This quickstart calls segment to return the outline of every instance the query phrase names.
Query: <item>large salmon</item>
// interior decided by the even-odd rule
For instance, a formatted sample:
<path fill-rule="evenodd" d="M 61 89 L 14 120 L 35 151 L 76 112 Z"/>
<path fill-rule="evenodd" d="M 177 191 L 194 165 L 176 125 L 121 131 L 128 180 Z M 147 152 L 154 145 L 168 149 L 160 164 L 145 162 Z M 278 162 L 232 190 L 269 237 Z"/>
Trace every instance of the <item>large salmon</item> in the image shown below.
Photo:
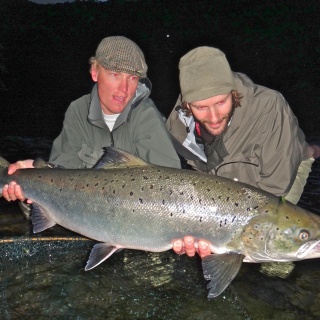
<path fill-rule="evenodd" d="M 26 197 L 33 201 L 32 220 L 34 232 L 40 232 L 57 224 L 101 243 L 94 245 L 85 269 L 91 269 L 110 257 L 113 253 L 122 248 L 159 252 L 171 249 L 173 241 L 186 235 L 194 236 L 196 240 L 203 239 L 209 242 L 213 254 L 203 259 L 202 264 L 205 278 L 210 281 L 208 285 L 209 291 L 208 297 L 212 298 L 221 294 L 237 274 L 243 262 L 293 261 L 320 257 L 320 217 L 261 190 L 238 182 L 216 176 L 193 171 L 168 168 L 149 164 L 130 154 L 113 148 L 108 148 L 96 169 L 58 169 L 40 168 L 19 170 L 9 177 L 7 173 L 8 164 L 3 158 L 0 173 L 0 193 L 3 186 L 13 180 L 20 184 Z"/>

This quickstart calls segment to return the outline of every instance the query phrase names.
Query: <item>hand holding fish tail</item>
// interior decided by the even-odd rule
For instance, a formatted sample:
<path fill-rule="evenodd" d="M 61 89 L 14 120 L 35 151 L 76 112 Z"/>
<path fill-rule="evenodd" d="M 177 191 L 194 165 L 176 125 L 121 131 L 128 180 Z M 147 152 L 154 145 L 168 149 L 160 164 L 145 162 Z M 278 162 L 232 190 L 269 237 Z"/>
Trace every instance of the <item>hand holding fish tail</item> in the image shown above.
<path fill-rule="evenodd" d="M 8 201 L 12 201 L 19 200 L 24 201 L 25 199 L 20 186 L 14 181 L 13 181 L 8 184 L 4 185 L 2 192 L 3 197 Z M 29 159 L 28 160 L 18 161 L 15 163 L 9 165 L 8 170 L 8 174 L 10 175 L 12 174 L 19 169 L 33 168 L 33 160 Z M 31 203 L 33 202 L 29 200 L 26 202 Z"/>
<path fill-rule="evenodd" d="M 190 236 L 187 236 L 182 239 L 177 239 L 173 244 L 173 250 L 178 254 L 186 254 L 190 257 L 193 257 L 197 252 L 202 259 L 206 256 L 211 254 L 211 251 L 209 245 L 206 241 L 202 240 L 195 242 L 194 238 Z"/>

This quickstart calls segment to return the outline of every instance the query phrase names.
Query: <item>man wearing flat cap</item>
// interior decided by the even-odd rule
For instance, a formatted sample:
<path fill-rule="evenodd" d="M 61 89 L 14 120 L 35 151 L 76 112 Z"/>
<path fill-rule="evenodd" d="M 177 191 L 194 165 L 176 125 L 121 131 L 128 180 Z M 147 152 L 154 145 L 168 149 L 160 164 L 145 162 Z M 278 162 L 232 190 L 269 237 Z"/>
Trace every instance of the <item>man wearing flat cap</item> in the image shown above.
<path fill-rule="evenodd" d="M 172 143 L 163 118 L 150 98 L 151 84 L 147 76 L 147 65 L 143 53 L 136 43 L 123 36 L 105 37 L 98 46 L 95 56 L 90 59 L 92 80 L 96 83 L 90 93 L 72 102 L 66 112 L 62 130 L 59 136 L 54 140 L 49 161 L 51 165 L 67 168 L 92 168 L 102 156 L 105 147 L 112 146 L 134 154 L 146 161 L 154 164 L 169 167 L 180 168 L 180 160 Z M 12 182 L 3 188 L 3 195 L 7 200 L 24 199 L 19 185 Z M 11 175 L 17 168 L 33 168 L 33 160 L 23 160 L 10 165 L 8 171 Z"/>
<path fill-rule="evenodd" d="M 308 145 L 295 117 L 287 102 L 279 92 L 254 84 L 245 74 L 232 72 L 224 53 L 218 49 L 210 47 L 199 47 L 192 50 L 182 57 L 179 64 L 181 94 L 172 112 L 167 121 L 167 127 L 171 133 L 178 153 L 195 169 L 210 174 L 218 175 L 249 184 L 278 196 L 283 196 L 289 201 L 296 204 L 300 198 L 314 160 L 313 156 L 314 150 Z M 184 242 L 180 241 L 175 244 L 174 251 L 193 255 L 195 251 L 192 237 L 187 237 Z M 199 241 L 200 255 L 204 252 L 208 253 L 208 245 Z"/>

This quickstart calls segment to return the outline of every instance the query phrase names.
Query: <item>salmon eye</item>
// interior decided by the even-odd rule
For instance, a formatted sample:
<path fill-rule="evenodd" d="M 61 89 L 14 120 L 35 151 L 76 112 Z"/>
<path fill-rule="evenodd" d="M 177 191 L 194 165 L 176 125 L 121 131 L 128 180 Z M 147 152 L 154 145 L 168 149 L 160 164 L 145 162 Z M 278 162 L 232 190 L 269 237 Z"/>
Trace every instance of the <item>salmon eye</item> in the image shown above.
<path fill-rule="evenodd" d="M 303 241 L 305 241 L 309 239 L 309 232 L 305 230 L 301 230 L 299 235 L 299 239 Z"/>

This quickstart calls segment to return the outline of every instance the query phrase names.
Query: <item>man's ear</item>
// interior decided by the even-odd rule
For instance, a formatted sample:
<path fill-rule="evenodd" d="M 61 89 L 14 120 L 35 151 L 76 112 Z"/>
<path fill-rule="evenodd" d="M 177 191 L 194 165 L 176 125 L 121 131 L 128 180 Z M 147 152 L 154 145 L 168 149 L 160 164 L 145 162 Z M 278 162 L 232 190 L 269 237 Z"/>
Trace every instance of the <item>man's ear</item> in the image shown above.
<path fill-rule="evenodd" d="M 93 64 L 92 63 L 90 71 L 92 79 L 94 82 L 97 82 L 98 72 L 98 67 Z"/>

